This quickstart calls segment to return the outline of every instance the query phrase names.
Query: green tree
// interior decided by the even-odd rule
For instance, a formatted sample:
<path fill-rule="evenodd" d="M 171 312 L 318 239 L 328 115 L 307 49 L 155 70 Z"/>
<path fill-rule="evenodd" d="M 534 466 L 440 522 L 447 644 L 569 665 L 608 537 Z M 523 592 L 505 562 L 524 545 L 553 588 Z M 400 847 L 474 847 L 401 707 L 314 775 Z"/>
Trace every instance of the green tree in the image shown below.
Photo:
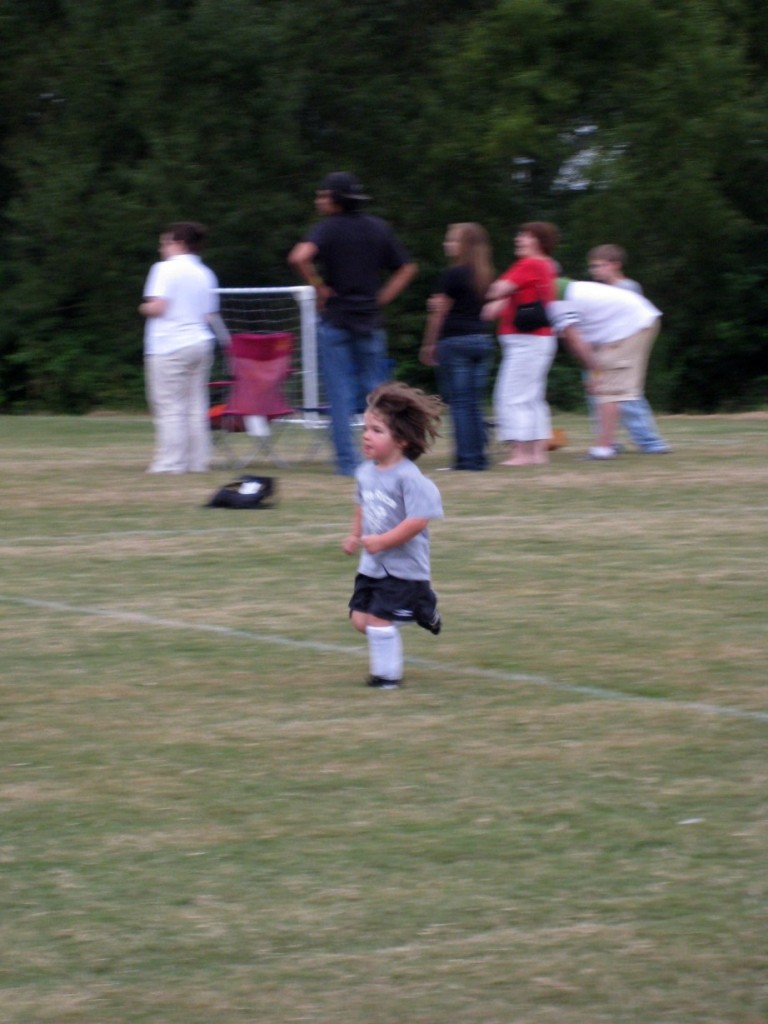
<path fill-rule="evenodd" d="M 245 2 L 145 5 L 129 0 L 105 8 L 98 0 L 71 0 L 45 12 L 29 50 L 18 43 L 16 91 L 30 114 L 9 127 L 3 154 L 10 197 L 6 206 L 7 284 L 3 299 L 4 400 L 23 397 L 25 406 L 81 410 L 100 403 L 136 402 L 141 394 L 141 326 L 136 310 L 148 264 L 155 258 L 156 236 L 165 222 L 187 216 L 209 222 L 214 232 L 209 256 L 225 283 L 229 273 L 238 282 L 285 272 L 283 253 L 300 206 L 285 182 L 294 172 L 299 143 L 283 69 L 288 66 L 279 38 L 280 27 L 265 8 Z"/>
<path fill-rule="evenodd" d="M 617 241 L 631 251 L 633 269 L 665 313 L 664 332 L 654 360 L 655 395 L 668 407 L 707 409 L 742 400 L 766 401 L 766 366 L 765 245 L 767 130 L 764 49 L 756 47 L 750 27 L 766 24 L 763 9 L 749 3 L 720 6 L 695 0 L 572 3 L 553 0 L 502 0 L 445 41 L 431 109 L 436 124 L 426 175 L 440 162 L 454 182 L 462 182 L 462 165 L 483 184 L 490 203 L 486 221 L 502 242 L 500 215 L 512 214 L 512 223 L 533 215 L 550 217 L 562 225 L 564 242 L 558 255 L 568 273 L 584 277 L 586 249 L 602 241 Z"/>
<path fill-rule="evenodd" d="M 0 226 L 4 255 L 0 281 L 0 408 L 80 409 L 142 400 L 141 326 L 135 310 L 158 232 L 169 219 L 198 218 L 212 228 L 207 257 L 225 285 L 290 282 L 285 256 L 312 217 L 311 194 L 325 172 L 344 167 L 357 173 L 423 267 L 420 277 L 389 314 L 391 343 L 406 373 L 430 379 L 414 360 L 428 291 L 443 260 L 440 243 L 447 222 L 478 219 L 491 231 L 500 270 L 511 260 L 515 226 L 525 219 L 553 219 L 564 232 L 559 257 L 569 274 L 582 275 L 586 250 L 596 242 L 615 240 L 630 250 L 632 270 L 665 313 L 664 330 L 653 361 L 652 394 L 668 408 L 708 408 L 766 401 L 766 214 L 768 14 L 755 0 L 505 0 L 415 4 L 407 0 L 142 0 L 2 0 L 0 26 L 6 41 L 0 72 Z M 566 402 L 579 393 L 577 371 L 561 361 L 552 377 L 555 398 Z"/>

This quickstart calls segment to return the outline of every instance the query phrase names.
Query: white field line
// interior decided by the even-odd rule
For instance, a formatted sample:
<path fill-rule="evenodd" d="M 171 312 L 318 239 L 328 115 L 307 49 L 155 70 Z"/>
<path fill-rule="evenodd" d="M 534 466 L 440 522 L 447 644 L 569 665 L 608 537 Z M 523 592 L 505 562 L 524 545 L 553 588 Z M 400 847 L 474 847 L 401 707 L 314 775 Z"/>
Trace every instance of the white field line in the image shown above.
<path fill-rule="evenodd" d="M 246 533 L 253 536 L 256 525 L 252 519 L 238 526 L 191 529 L 151 529 L 108 531 L 74 534 L 15 536 L 11 538 L 0 537 L 0 548 L 6 548 L 11 551 L 16 547 L 33 544 L 57 546 L 64 546 L 74 543 L 97 543 L 101 541 L 111 541 L 128 540 L 132 538 L 147 538 L 168 539 L 205 536 L 219 536 Z M 336 523 L 326 523 L 313 526 L 307 522 L 292 524 L 284 523 L 266 527 L 259 521 L 258 536 L 268 535 L 307 534 L 315 535 L 326 531 L 338 533 L 349 530 L 350 518 Z"/>
<path fill-rule="evenodd" d="M 0 547 L 10 549 L 32 544 L 63 546 L 74 543 L 88 543 L 135 538 L 156 538 L 160 539 L 226 535 L 245 533 L 253 534 L 256 522 L 250 517 L 247 522 L 237 525 L 182 529 L 154 529 L 99 531 L 75 534 L 39 535 L 0 537 Z M 347 531 L 350 519 L 313 524 L 305 520 L 292 524 L 284 522 L 269 524 L 258 518 L 258 535 L 310 534 L 314 536 L 327 532 Z M 448 527 L 455 524 L 507 523 L 513 525 L 541 524 L 550 521 L 548 516 L 541 514 L 518 515 L 505 513 L 486 515 L 471 515 L 451 514 L 433 525 L 439 530 L 443 522 Z M 624 523 L 630 524 L 635 518 L 647 522 L 650 510 L 640 508 L 633 517 L 632 512 L 622 512 L 621 523 L 617 524 L 614 511 L 575 512 L 573 516 L 580 524 L 605 522 L 610 523 L 614 531 Z M 720 521 L 732 516 L 757 513 L 768 513 L 768 505 L 751 507 L 737 506 L 729 508 L 720 505 L 703 509 L 686 508 L 686 517 L 710 517 Z M 662 519 L 671 515 L 680 516 L 678 507 L 654 510 L 653 516 Z M 269 514 L 269 510 L 259 512 L 258 516 Z"/>
<path fill-rule="evenodd" d="M 127 622 L 152 628 L 205 633 L 291 649 L 340 654 L 359 658 L 366 653 L 362 645 L 324 643 L 319 641 L 301 640 L 270 633 L 260 633 L 213 624 L 188 622 L 118 609 L 70 605 L 62 602 L 10 596 L 0 594 L 0 602 L 60 614 L 90 616 L 121 622 Z M 435 672 L 516 684 L 532 685 L 595 699 L 638 703 L 692 713 L 762 722 L 768 722 L 768 713 L 736 707 L 695 702 L 678 701 L 662 698 L 631 694 L 602 687 L 570 684 L 542 676 L 447 663 L 410 656 L 405 662 Z"/>

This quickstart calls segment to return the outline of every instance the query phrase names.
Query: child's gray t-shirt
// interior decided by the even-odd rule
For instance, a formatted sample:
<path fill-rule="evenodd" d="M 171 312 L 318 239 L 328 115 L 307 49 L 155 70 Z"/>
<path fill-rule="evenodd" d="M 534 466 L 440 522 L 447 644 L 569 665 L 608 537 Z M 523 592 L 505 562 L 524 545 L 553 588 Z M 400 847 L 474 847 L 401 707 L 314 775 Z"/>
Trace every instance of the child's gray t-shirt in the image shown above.
<path fill-rule="evenodd" d="M 362 511 L 362 535 L 385 533 L 409 518 L 443 518 L 443 512 L 440 494 L 436 485 L 422 474 L 414 462 L 405 457 L 390 468 L 380 469 L 371 461 L 361 462 L 356 471 L 357 493 L 356 500 Z M 373 578 L 382 578 L 388 575 L 402 579 L 431 580 L 429 534 L 426 528 L 405 544 L 374 555 L 362 551 L 357 571 Z"/>

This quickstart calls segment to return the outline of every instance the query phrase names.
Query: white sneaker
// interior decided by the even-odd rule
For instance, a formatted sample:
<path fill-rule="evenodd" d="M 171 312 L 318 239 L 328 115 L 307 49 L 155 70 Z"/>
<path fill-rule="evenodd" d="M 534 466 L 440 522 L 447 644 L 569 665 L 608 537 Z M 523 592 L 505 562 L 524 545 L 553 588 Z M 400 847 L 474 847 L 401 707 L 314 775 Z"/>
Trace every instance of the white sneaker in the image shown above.
<path fill-rule="evenodd" d="M 588 452 L 588 458 L 592 460 L 603 460 L 614 459 L 617 457 L 617 453 L 613 447 L 606 447 L 596 446 L 590 448 Z"/>

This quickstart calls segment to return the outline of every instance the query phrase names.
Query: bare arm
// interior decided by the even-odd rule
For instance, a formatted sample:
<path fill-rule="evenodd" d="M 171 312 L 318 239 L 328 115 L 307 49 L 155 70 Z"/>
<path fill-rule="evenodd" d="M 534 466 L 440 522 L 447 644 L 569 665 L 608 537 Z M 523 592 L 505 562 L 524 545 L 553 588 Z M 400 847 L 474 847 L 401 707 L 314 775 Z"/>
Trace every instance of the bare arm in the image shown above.
<path fill-rule="evenodd" d="M 512 281 L 505 279 L 499 278 L 490 285 L 486 297 L 489 300 L 502 299 L 507 299 L 518 289 L 518 285 Z"/>
<path fill-rule="evenodd" d="M 518 290 L 518 285 L 511 281 L 499 278 L 491 284 L 486 295 L 486 302 L 481 311 L 481 319 L 488 322 L 499 319 L 511 295 Z"/>
<path fill-rule="evenodd" d="M 308 284 L 314 284 L 318 276 L 314 264 L 318 251 L 317 246 L 313 243 L 306 241 L 301 241 L 294 246 L 288 256 L 288 262 L 297 274 Z"/>
<path fill-rule="evenodd" d="M 360 542 L 369 554 L 376 554 L 406 543 L 427 527 L 429 519 L 425 518 L 407 518 L 390 530 L 382 534 L 367 535 L 360 538 Z"/>
<path fill-rule="evenodd" d="M 318 249 L 314 243 L 306 241 L 295 244 L 288 257 L 288 262 L 297 274 L 308 284 L 314 287 L 317 293 L 317 304 L 319 308 L 323 308 L 328 298 L 333 294 L 333 290 L 327 286 L 319 274 L 315 265 Z"/>
<path fill-rule="evenodd" d="M 361 506 L 356 505 L 350 533 L 342 543 L 342 547 L 345 553 L 352 556 L 357 550 L 361 542 L 362 520 L 362 513 Z"/>
<path fill-rule="evenodd" d="M 453 300 L 448 296 L 442 293 L 437 293 L 430 296 L 427 305 L 428 313 L 419 359 L 425 366 L 438 366 L 436 351 L 441 329 L 445 320 L 453 305 Z"/>
<path fill-rule="evenodd" d="M 167 300 L 155 297 L 146 298 L 139 306 L 138 310 L 140 314 L 146 317 L 158 317 L 164 315 L 167 308 Z"/>
<path fill-rule="evenodd" d="M 418 265 L 415 263 L 407 263 L 400 266 L 385 283 L 379 291 L 377 297 L 378 306 L 386 306 L 396 298 L 410 283 L 416 275 L 418 271 Z"/>
<path fill-rule="evenodd" d="M 581 334 L 575 326 L 569 325 L 561 330 L 560 336 L 569 350 L 584 366 L 587 370 L 596 371 L 598 367 L 590 347 L 584 340 Z"/>
<path fill-rule="evenodd" d="M 230 334 L 223 319 L 218 312 L 208 314 L 207 319 L 208 323 L 218 343 L 225 348 L 229 346 L 231 339 Z"/>
<path fill-rule="evenodd" d="M 507 305 L 508 299 L 504 298 L 486 302 L 481 311 L 481 319 L 485 321 L 493 321 L 499 319 L 505 306 Z"/>

